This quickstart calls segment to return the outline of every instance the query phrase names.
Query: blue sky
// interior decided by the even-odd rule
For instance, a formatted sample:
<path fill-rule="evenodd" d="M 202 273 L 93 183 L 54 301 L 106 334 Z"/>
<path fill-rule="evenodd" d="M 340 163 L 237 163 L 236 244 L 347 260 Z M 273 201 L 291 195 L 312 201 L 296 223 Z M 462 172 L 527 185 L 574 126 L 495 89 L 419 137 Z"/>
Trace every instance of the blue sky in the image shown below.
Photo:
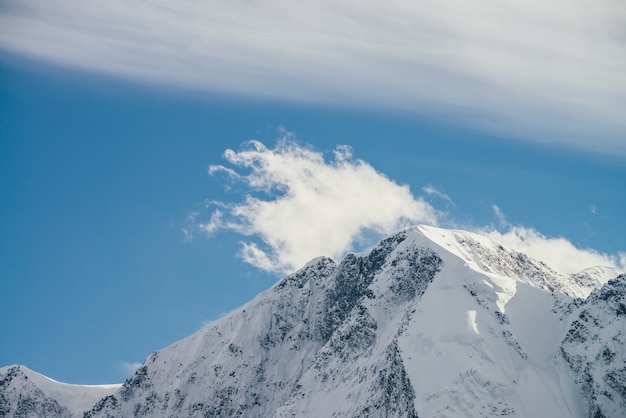
<path fill-rule="evenodd" d="M 626 140 L 623 113 L 626 98 L 624 42 L 612 35 L 625 15 L 578 0 L 563 14 L 554 3 L 500 8 L 482 0 L 483 13 L 459 9 L 457 2 L 430 3 L 422 13 L 396 2 L 381 11 L 368 1 L 361 6 L 347 3 L 330 15 L 328 2 L 304 3 L 300 12 L 281 1 L 246 12 L 222 4 L 221 20 L 194 1 L 166 13 L 152 1 L 143 10 L 115 0 L 91 11 L 65 0 L 55 2 L 5 2 L 0 8 L 0 276 L 2 295 L 0 365 L 20 363 L 58 380 L 76 383 L 104 383 L 124 380 L 133 364 L 242 304 L 309 257 L 317 256 L 322 242 L 336 258 L 349 249 L 364 249 L 379 236 L 416 221 L 491 232 L 504 241 L 523 236 L 538 254 L 551 259 L 580 260 L 580 264 L 564 263 L 563 270 L 600 263 L 623 266 L 626 195 Z M 275 20 L 275 7 L 291 16 L 291 23 Z M 333 15 L 323 32 L 312 21 Z M 257 257 L 241 251 L 254 243 Z M 394 210 L 382 216 L 381 200 Z M 331 244 L 323 234 L 346 238 Z M 459 26 L 458 13 L 468 18 Z"/>

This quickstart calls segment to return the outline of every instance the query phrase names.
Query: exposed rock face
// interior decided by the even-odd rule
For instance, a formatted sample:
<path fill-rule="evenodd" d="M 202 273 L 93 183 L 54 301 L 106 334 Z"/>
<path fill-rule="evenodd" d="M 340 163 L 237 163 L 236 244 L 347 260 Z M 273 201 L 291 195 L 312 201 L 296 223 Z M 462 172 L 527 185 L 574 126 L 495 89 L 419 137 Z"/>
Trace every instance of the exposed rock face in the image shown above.
<path fill-rule="evenodd" d="M 47 396 L 29 380 L 28 376 L 21 370 L 20 366 L 14 366 L 8 368 L 4 374 L 0 377 L 0 416 L 13 417 L 30 417 L 34 418 L 43 417 L 71 417 L 71 413 L 68 409 L 63 407 L 54 399 Z"/>
<path fill-rule="evenodd" d="M 0 417 L 66 417 L 70 418 L 83 416 L 83 411 L 91 406 L 102 397 L 112 393 L 119 389 L 121 385 L 111 385 L 89 386 L 73 385 L 57 382 L 30 370 L 23 366 L 8 366 L 0 369 Z"/>
<path fill-rule="evenodd" d="M 414 393 L 407 377 L 395 339 L 379 340 L 379 313 L 372 309 L 372 301 L 378 298 L 387 303 L 413 300 L 423 292 L 438 270 L 441 260 L 433 251 L 422 248 L 394 252 L 406 238 L 406 233 L 401 233 L 382 242 L 367 255 L 349 255 L 339 265 L 327 258 L 316 259 L 298 272 L 285 278 L 238 311 L 180 342 L 153 354 L 119 392 L 95 406 L 86 416 L 291 416 L 315 411 L 301 401 L 312 396 L 325 396 L 341 387 L 345 394 L 344 400 L 333 405 L 323 405 L 325 411 L 362 416 L 415 416 Z M 401 310 L 395 313 L 398 324 L 405 317 Z M 384 283 L 377 282 L 391 274 L 392 278 Z M 387 286 L 382 293 L 375 282 Z"/>
<path fill-rule="evenodd" d="M 586 300 L 575 303 L 572 314 L 573 320 L 562 343 L 561 351 L 575 375 L 576 382 L 581 388 L 588 405 L 588 417 L 617 417 L 626 415 L 626 362 L 625 358 L 626 338 L 626 275 L 622 275 L 593 292 Z"/>
<path fill-rule="evenodd" d="M 520 416 L 623 417 L 626 403 L 624 345 L 626 330 L 625 275 L 602 285 L 609 269 L 593 269 L 571 276 L 558 273 L 546 265 L 476 234 L 417 226 L 382 241 L 368 254 L 346 256 L 339 264 L 328 258 L 317 258 L 297 272 L 281 280 L 246 305 L 179 342 L 153 353 L 122 387 L 86 408 L 85 417 L 381 417 L 475 417 Z M 56 416 L 71 416 L 72 412 L 25 384 L 23 408 Z M 15 416 L 20 397 L 5 381 L 16 381 L 15 372 L 1 374 L 0 415 Z"/>

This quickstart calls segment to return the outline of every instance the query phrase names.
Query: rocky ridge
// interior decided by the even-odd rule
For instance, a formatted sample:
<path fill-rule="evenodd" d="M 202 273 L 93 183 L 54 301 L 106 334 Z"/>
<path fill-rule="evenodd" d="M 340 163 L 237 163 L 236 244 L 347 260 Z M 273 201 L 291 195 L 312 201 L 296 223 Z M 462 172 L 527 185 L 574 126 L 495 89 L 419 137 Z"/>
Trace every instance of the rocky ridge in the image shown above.
<path fill-rule="evenodd" d="M 316 258 L 299 271 L 284 278 L 239 309 L 182 340 L 150 355 L 139 370 L 118 389 L 84 409 L 84 417 L 119 417 L 136 416 L 188 417 L 399 416 L 484 417 L 521 416 L 621 417 L 626 409 L 624 337 L 626 326 L 625 275 L 611 280 L 612 269 L 592 268 L 573 276 L 558 273 L 545 264 L 478 234 L 421 226 L 408 229 L 382 241 L 367 254 L 349 254 L 339 264 L 328 258 Z M 23 386 L 37 405 L 45 405 L 55 417 L 69 412 L 37 392 L 37 387 Z M 15 416 L 16 393 L 3 387 L 0 399 L 11 405 L 9 416 Z M 3 369 L 0 382 L 15 382 L 16 376 Z"/>

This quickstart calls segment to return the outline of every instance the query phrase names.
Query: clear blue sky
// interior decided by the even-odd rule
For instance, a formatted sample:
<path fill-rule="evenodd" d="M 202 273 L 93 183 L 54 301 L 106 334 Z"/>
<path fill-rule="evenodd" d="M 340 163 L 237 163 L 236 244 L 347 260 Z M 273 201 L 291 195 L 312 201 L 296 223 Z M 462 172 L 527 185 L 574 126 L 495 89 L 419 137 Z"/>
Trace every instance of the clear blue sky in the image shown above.
<path fill-rule="evenodd" d="M 516 225 L 534 229 L 547 237 L 563 237 L 580 248 L 590 248 L 613 257 L 626 250 L 626 150 L 626 137 L 618 119 L 596 137 L 586 132 L 569 141 L 570 132 L 533 115 L 524 118 L 497 111 L 490 103 L 478 101 L 480 120 L 452 111 L 467 103 L 436 102 L 437 94 L 426 91 L 427 101 L 415 104 L 398 93 L 402 105 L 394 106 L 393 95 L 356 93 L 361 87 L 341 89 L 323 78 L 335 70 L 322 67 L 319 81 L 315 75 L 288 81 L 314 87 L 290 95 L 289 88 L 256 68 L 238 75 L 249 82 L 251 92 L 231 85 L 226 77 L 220 86 L 201 84 L 196 72 L 184 83 L 168 77 L 143 80 L 143 73 L 110 68 L 94 71 L 99 62 L 77 65 L 59 51 L 36 54 L 26 47 L 9 45 L 20 34 L 13 28 L 2 33 L 0 55 L 0 292 L 3 300 L 0 306 L 0 366 L 19 363 L 58 380 L 73 383 L 106 383 L 123 381 L 132 363 L 140 362 L 153 351 L 190 334 L 204 324 L 245 303 L 277 280 L 279 273 L 265 271 L 241 260 L 241 240 L 259 240 L 258 234 L 247 237 L 225 227 L 208 236 L 196 232 L 190 241 L 184 234 L 191 212 L 208 221 L 214 208 L 202 209 L 205 201 L 242 202 L 246 188 L 230 186 L 223 177 L 207 174 L 209 165 L 234 166 L 222 157 L 226 149 L 242 150 L 246 141 L 256 139 L 272 149 L 286 128 L 296 143 L 322 153 L 329 165 L 337 145 L 351 145 L 354 161 L 361 160 L 399 185 L 408 185 L 413 195 L 435 210 L 440 225 L 470 228 L 491 227 L 504 231 Z M 254 80 L 276 82 L 276 95 L 251 88 Z M 139 64 L 129 64 L 127 55 L 118 61 L 141 68 L 142 58 L 150 66 L 152 57 L 138 57 Z M 563 110 L 576 126 L 577 111 Z M 538 114 L 552 102 L 537 103 Z M 611 105 L 616 98 L 593 98 Z M 619 100 L 623 100 L 624 84 L 618 84 Z M 532 98 L 518 97 L 532 108 Z M 373 82 L 385 86 L 381 79 L 371 75 Z M 11 14 L 0 7 L 0 18 Z M 437 112 L 423 111 L 431 105 Z M 319 97 L 312 93 L 320 85 Z"/>

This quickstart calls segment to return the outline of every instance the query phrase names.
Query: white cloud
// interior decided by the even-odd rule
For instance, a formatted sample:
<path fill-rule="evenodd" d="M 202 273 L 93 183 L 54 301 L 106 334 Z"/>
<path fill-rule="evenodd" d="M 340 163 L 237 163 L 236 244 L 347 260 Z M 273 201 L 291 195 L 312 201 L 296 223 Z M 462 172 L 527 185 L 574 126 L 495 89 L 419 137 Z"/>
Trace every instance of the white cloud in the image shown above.
<path fill-rule="evenodd" d="M 203 232 L 210 235 L 219 229 L 223 224 L 223 212 L 218 209 L 216 209 L 211 216 L 209 221 L 198 225 L 198 228 Z"/>
<path fill-rule="evenodd" d="M 438 211 L 420 198 L 414 197 L 407 186 L 397 184 L 362 160 L 354 159 L 351 148 L 345 145 L 339 146 L 332 153 L 333 158 L 329 161 L 322 153 L 295 142 L 292 134 L 282 130 L 283 139 L 271 150 L 258 141 L 251 141 L 241 151 L 225 150 L 224 157 L 233 168 L 217 165 L 210 166 L 208 171 L 211 175 L 224 174 L 229 181 L 242 185 L 247 189 L 242 202 L 234 203 L 207 201 L 206 206 L 213 209 L 206 222 L 198 221 L 198 213 L 194 212 L 191 217 L 195 231 L 213 235 L 221 229 L 230 230 L 257 240 L 241 241 L 240 255 L 244 261 L 263 270 L 284 273 L 300 267 L 313 258 L 324 255 L 338 259 L 372 232 L 377 238 L 397 232 L 401 228 L 417 223 L 435 224 L 447 214 Z M 508 247 L 542 261 L 563 273 L 575 273 L 594 266 L 607 266 L 626 271 L 626 253 L 606 254 L 590 249 L 580 249 L 563 237 L 548 237 L 530 227 L 512 225 L 502 210 L 495 203 L 492 207 L 498 227 L 480 228 L 476 231 L 487 235 Z M 422 190 L 447 202 L 454 202 L 449 196 L 428 184 Z"/>
<path fill-rule="evenodd" d="M 509 226 L 506 216 L 496 204 L 493 204 L 492 207 L 495 216 L 498 222 L 498 225 L 502 228 Z"/>
<path fill-rule="evenodd" d="M 129 376 L 133 375 L 142 365 L 142 363 L 140 362 L 121 362 L 121 364 L 123 368 L 126 375 Z"/>
<path fill-rule="evenodd" d="M 450 204 L 454 205 L 453 201 L 446 193 L 442 192 L 431 185 L 427 185 L 422 187 L 422 191 L 426 193 L 428 195 L 437 197 L 445 201 Z"/>
<path fill-rule="evenodd" d="M 592 249 L 584 249 L 576 247 L 572 242 L 562 237 L 548 237 L 533 228 L 511 224 L 502 210 L 495 203 L 492 208 L 497 219 L 499 230 L 492 228 L 479 228 L 477 232 L 482 233 L 501 243 L 505 246 L 519 252 L 524 253 L 536 259 L 544 262 L 551 267 L 562 273 L 568 274 L 577 273 L 587 268 L 598 266 L 608 266 L 622 271 L 626 270 L 626 253 L 618 253 L 614 255 L 604 254 Z"/>
<path fill-rule="evenodd" d="M 395 108 L 448 118 L 502 134 L 567 144 L 606 152 L 626 154 L 624 109 L 626 105 L 626 13 L 622 0 L 557 0 L 547 1 L 455 0 L 391 1 L 357 0 L 250 1 L 184 0 L 169 3 L 162 0 L 139 1 L 5 0 L 0 8 L 0 48 L 90 70 L 114 74 L 141 80 L 264 97 L 358 106 Z"/>
<path fill-rule="evenodd" d="M 625 259 L 626 254 L 609 255 L 598 252 L 592 249 L 584 249 L 578 248 L 565 238 L 549 238 L 532 228 L 516 226 L 506 232 L 490 231 L 487 235 L 500 242 L 505 246 L 544 262 L 558 271 L 564 273 L 576 273 L 590 267 L 599 266 L 606 266 L 615 268 L 622 271 L 626 269 Z"/>
<path fill-rule="evenodd" d="M 243 241 L 240 255 L 247 262 L 264 270 L 282 272 L 291 271 L 302 266 L 312 258 L 324 255 L 337 258 L 347 252 L 368 233 L 373 232 L 379 236 L 390 234 L 413 223 L 437 223 L 436 211 L 427 203 L 411 194 L 408 186 L 397 184 L 363 161 L 353 158 L 351 147 L 338 146 L 331 161 L 326 160 L 323 154 L 284 138 L 271 150 L 258 141 L 251 141 L 246 149 L 239 151 L 227 150 L 223 157 L 237 169 L 213 166 L 209 169 L 210 173 L 229 173 L 232 180 L 243 183 L 249 190 L 243 202 L 228 205 L 220 203 L 208 222 L 198 224 L 197 229 L 212 234 L 220 228 L 232 230 L 244 235 L 259 238 L 262 243 Z"/>

